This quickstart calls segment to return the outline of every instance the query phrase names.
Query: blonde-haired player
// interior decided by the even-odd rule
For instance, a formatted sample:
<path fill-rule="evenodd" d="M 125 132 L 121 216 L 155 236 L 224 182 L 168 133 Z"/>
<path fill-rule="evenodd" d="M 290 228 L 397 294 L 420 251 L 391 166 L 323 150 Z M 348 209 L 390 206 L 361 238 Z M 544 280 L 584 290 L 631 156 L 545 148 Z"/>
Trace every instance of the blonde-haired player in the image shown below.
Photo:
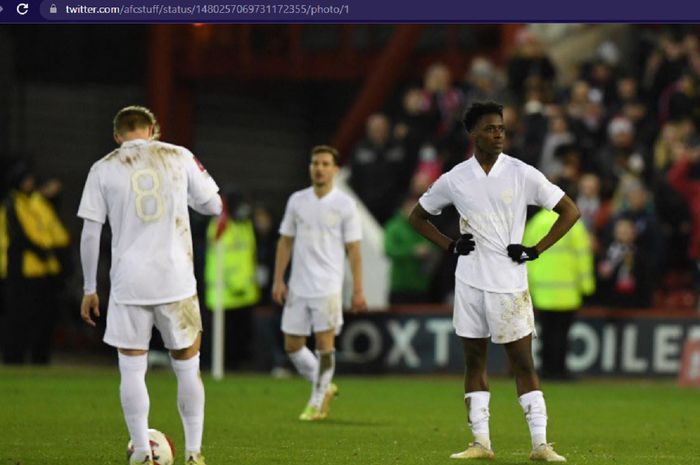
<path fill-rule="evenodd" d="M 312 393 L 306 407 L 299 418 L 305 422 L 326 419 L 330 402 L 337 393 L 337 387 L 332 383 L 335 367 L 334 338 L 343 325 L 341 294 L 346 251 L 353 279 L 352 309 L 357 312 L 366 308 L 362 282 L 360 244 L 361 232 L 357 209 L 354 200 L 346 194 L 334 188 L 333 182 L 339 166 L 338 152 L 332 147 L 323 145 L 312 148 L 309 168 L 312 186 L 293 193 L 289 199 L 279 232 L 272 294 L 275 301 L 284 305 L 282 324 L 286 351 L 299 373 L 312 384 Z M 316 356 L 306 347 L 306 340 L 313 330 L 315 336 Z M 288 289 L 283 278 L 291 257 L 292 268 Z"/>
<path fill-rule="evenodd" d="M 171 360 L 178 384 L 178 406 L 184 428 L 186 445 L 186 465 L 205 465 L 201 450 L 204 413 L 204 389 L 199 373 L 199 351 L 202 329 L 193 268 L 192 244 L 188 206 L 203 214 L 218 215 L 222 207 L 217 185 L 190 151 L 182 147 L 157 141 L 158 125 L 153 113 L 145 107 L 131 106 L 119 111 L 114 119 L 114 138 L 119 147 L 93 165 L 88 174 L 78 212 L 84 223 L 81 239 L 81 260 L 84 276 L 84 294 L 80 315 L 87 324 L 95 326 L 93 318 L 100 316 L 96 284 L 101 228 L 108 219 L 112 233 L 112 263 L 110 273 L 111 288 L 104 341 L 118 349 L 119 368 L 121 376 L 120 395 L 124 416 L 134 449 L 129 464 L 154 465 L 147 435 L 149 400 L 145 379 L 149 344 L 153 325 L 158 329 L 171 355 Z"/>

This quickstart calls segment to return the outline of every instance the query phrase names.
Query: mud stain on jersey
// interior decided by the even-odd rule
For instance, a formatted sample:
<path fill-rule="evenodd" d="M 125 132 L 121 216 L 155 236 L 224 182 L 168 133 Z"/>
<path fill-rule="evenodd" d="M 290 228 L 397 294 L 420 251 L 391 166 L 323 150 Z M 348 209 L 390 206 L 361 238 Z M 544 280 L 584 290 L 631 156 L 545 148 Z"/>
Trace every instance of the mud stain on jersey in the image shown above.
<path fill-rule="evenodd" d="M 132 155 L 133 156 L 127 155 L 121 159 L 119 160 L 124 164 L 130 166 L 128 167 L 133 167 L 134 163 L 140 159 L 140 155 L 136 154 Z"/>
<path fill-rule="evenodd" d="M 163 146 L 157 145 L 153 145 L 149 150 L 152 156 L 153 162 L 162 166 L 166 171 L 170 171 L 171 167 L 169 159 L 178 155 L 178 153 L 175 149 Z"/>
<path fill-rule="evenodd" d="M 119 149 L 116 149 L 114 150 L 108 154 L 103 158 L 105 161 L 109 160 L 115 156 L 119 153 Z"/>

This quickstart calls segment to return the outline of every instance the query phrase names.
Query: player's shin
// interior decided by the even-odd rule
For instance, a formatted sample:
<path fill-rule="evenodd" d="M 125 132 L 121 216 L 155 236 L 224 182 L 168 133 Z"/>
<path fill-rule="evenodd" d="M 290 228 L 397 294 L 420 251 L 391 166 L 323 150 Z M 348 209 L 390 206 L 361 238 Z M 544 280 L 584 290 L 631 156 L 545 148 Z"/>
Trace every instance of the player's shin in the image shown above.
<path fill-rule="evenodd" d="M 148 433 L 148 416 L 150 403 L 145 380 L 145 376 L 147 369 L 147 355 L 129 356 L 119 353 L 118 356 L 121 379 L 120 386 L 120 399 L 126 423 L 134 449 L 134 458 L 141 459 L 150 452 Z"/>
<path fill-rule="evenodd" d="M 524 394 L 519 398 L 519 402 L 524 411 L 526 420 L 530 430 L 533 448 L 542 444 L 546 444 L 546 439 L 547 417 L 546 406 L 542 391 L 536 390 Z"/>
<path fill-rule="evenodd" d="M 200 360 L 199 353 L 193 357 L 186 360 L 171 359 L 172 366 L 177 378 L 178 386 L 178 408 L 184 428 L 186 448 L 186 453 L 192 453 L 196 454 L 200 452 L 201 448 L 203 430 L 205 395 L 199 369 Z"/>
<path fill-rule="evenodd" d="M 334 375 L 335 367 L 335 350 L 323 352 L 317 352 L 318 360 L 319 360 L 317 373 L 315 379 L 310 404 L 320 408 L 323 402 L 325 394 L 329 388 Z"/>
<path fill-rule="evenodd" d="M 490 409 L 489 411 L 490 392 L 486 391 L 475 391 L 473 392 L 465 393 L 465 403 L 467 410 L 467 418 L 474 437 L 474 441 L 480 444 L 486 448 L 491 449 L 489 425 Z"/>
<path fill-rule="evenodd" d="M 288 353 L 290 359 L 293 364 L 302 377 L 308 381 L 314 383 L 319 367 L 319 361 L 313 353 L 308 347 L 304 346 L 299 351 Z"/>

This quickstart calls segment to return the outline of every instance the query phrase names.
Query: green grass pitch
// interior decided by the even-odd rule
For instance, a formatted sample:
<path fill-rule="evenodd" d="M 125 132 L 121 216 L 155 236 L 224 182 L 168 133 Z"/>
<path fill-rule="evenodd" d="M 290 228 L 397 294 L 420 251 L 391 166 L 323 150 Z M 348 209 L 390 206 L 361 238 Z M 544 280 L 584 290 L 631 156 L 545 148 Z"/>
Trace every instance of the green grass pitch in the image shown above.
<path fill-rule="evenodd" d="M 221 383 L 204 376 L 207 393 L 204 450 L 209 465 L 258 464 L 439 464 L 462 463 L 448 458 L 450 453 L 464 449 L 470 437 L 465 420 L 461 383 L 459 377 L 337 377 L 341 395 L 334 403 L 329 420 L 317 423 L 302 423 L 296 420 L 308 397 L 309 385 L 300 379 L 279 380 L 260 375 L 230 375 Z M 700 390 L 676 388 L 672 382 L 624 381 L 591 381 L 568 384 L 547 383 L 543 385 L 549 413 L 549 440 L 557 443 L 556 449 L 573 464 L 664 465 L 700 464 Z M 120 411 L 117 368 L 58 368 L 42 369 L 0 369 L 0 465 L 124 465 L 127 433 Z M 529 435 L 511 380 L 500 379 L 491 381 L 491 435 L 498 464 L 528 464 Z M 174 375 L 165 368 L 149 372 L 148 380 L 151 402 L 150 425 L 169 434 L 178 449 L 176 464 L 182 464 L 183 435 L 176 407 L 176 385 Z"/>

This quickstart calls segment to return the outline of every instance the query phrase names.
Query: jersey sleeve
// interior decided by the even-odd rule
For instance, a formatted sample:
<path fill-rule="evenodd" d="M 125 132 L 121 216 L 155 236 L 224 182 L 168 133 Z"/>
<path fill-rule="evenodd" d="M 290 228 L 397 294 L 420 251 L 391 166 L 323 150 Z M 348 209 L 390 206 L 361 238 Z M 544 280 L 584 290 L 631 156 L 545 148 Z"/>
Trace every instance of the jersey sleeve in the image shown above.
<path fill-rule="evenodd" d="M 551 211 L 564 196 L 564 192 L 557 186 L 549 181 L 541 172 L 534 168 L 530 167 L 526 170 L 526 181 L 525 183 L 527 196 L 527 204 L 541 206 Z"/>
<path fill-rule="evenodd" d="M 292 237 L 296 236 L 296 230 L 295 213 L 294 211 L 295 207 L 294 196 L 289 198 L 286 206 L 284 215 L 282 221 L 280 225 L 279 232 L 282 235 Z"/>
<path fill-rule="evenodd" d="M 219 187 L 203 166 L 190 151 L 185 150 L 185 162 L 188 181 L 188 204 L 191 206 L 203 205 L 218 193 Z"/>
<path fill-rule="evenodd" d="M 343 227 L 343 239 L 345 243 L 356 242 L 362 240 L 362 231 L 358 208 L 355 202 L 351 201 L 347 210 L 343 218 L 342 229 Z"/>
<path fill-rule="evenodd" d="M 107 205 L 103 194 L 99 176 L 99 170 L 94 165 L 88 175 L 84 188 L 78 210 L 78 216 L 86 220 L 90 220 L 104 225 L 107 215 Z"/>
<path fill-rule="evenodd" d="M 451 191 L 446 173 L 439 177 L 419 199 L 419 203 L 425 211 L 432 215 L 440 215 L 443 208 L 453 203 L 451 196 Z"/>

